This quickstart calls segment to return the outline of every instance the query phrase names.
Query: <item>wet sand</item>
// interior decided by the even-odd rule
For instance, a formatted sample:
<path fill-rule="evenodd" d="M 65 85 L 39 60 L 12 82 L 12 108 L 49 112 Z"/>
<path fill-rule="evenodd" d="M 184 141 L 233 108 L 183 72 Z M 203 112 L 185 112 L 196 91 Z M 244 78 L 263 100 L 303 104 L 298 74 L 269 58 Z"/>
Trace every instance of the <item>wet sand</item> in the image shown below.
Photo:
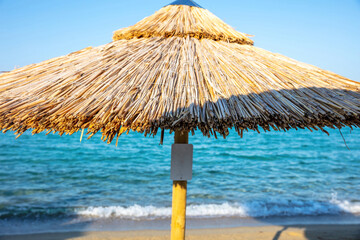
<path fill-rule="evenodd" d="M 217 229 L 192 229 L 187 231 L 187 240 L 253 240 L 251 239 L 258 240 L 360 240 L 360 225 L 299 225 L 297 226 L 272 226 L 250 227 L 227 228 Z M 0 236 L 0 240 L 70 240 L 74 239 L 79 240 L 116 240 L 120 239 L 125 240 L 166 240 L 170 239 L 170 235 L 169 231 L 147 230 L 143 231 L 93 232 L 79 232 L 57 233 L 50 233 L 23 235 Z"/>

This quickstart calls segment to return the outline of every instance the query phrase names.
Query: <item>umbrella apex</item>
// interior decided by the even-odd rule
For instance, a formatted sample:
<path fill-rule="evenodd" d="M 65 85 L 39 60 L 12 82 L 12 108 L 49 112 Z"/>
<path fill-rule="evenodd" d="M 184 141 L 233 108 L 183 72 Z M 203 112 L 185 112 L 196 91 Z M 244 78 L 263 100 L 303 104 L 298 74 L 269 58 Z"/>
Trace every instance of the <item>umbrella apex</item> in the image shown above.
<path fill-rule="evenodd" d="M 195 7 L 202 8 L 204 7 L 202 7 L 198 4 L 195 2 L 191 0 L 177 0 L 165 6 L 174 5 L 185 5 Z"/>
<path fill-rule="evenodd" d="M 252 45 L 255 43 L 249 37 L 251 36 L 237 31 L 210 12 L 191 0 L 177 0 L 162 8 L 152 15 L 144 19 L 132 26 L 115 31 L 113 37 L 113 41 L 156 37 L 165 38 L 177 37 L 182 38 L 190 37 L 200 39 L 210 39 L 216 41 L 222 41 L 230 43 L 235 43 L 248 45 Z"/>

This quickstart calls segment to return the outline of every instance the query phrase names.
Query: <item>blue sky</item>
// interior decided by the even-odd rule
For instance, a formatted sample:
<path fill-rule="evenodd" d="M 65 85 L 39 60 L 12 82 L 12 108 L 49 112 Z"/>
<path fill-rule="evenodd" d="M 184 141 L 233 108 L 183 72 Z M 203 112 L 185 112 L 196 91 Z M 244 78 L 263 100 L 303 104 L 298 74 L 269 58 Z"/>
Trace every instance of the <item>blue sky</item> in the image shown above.
<path fill-rule="evenodd" d="M 277 52 L 298 60 L 309 63 L 334 72 L 360 82 L 360 0 L 229 0 L 199 0 L 195 1 L 209 10 L 239 31 L 255 35 L 255 45 L 273 52 Z M 163 6 L 171 2 L 171 0 L 135 0 L 129 1 L 113 0 L 0 0 L 0 70 L 7 70 L 66 54 L 90 46 L 98 46 L 111 41 L 113 31 L 134 24 L 143 18 L 152 14 Z"/>

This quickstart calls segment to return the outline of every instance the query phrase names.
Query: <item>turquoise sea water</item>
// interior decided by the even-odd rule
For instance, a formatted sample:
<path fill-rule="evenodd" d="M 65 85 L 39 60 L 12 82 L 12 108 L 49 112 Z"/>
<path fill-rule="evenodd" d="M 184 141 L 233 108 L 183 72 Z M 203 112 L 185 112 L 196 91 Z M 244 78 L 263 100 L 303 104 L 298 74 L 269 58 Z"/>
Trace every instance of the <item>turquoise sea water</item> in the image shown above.
<path fill-rule="evenodd" d="M 79 143 L 80 133 L 69 136 L 47 135 L 26 133 L 16 140 L 12 133 L 0 134 L 0 233 L 15 221 L 33 221 L 57 219 L 108 219 L 144 221 L 169 218 L 171 213 L 170 153 L 173 136 L 166 133 L 163 147 L 159 145 L 160 136 L 144 138 L 142 134 L 132 133 L 120 137 L 118 147 L 101 142 L 98 135 Z M 321 132 L 299 131 L 260 133 L 250 132 L 242 139 L 233 131 L 227 139 L 208 139 L 199 133 L 189 138 L 194 147 L 194 168 L 193 178 L 188 185 L 188 217 L 202 219 L 223 217 L 240 218 L 253 218 L 317 216 L 343 216 L 347 215 L 360 216 L 360 129 L 346 129 L 341 130 L 350 149 L 347 149 L 338 130 L 329 130 L 330 137 Z"/>

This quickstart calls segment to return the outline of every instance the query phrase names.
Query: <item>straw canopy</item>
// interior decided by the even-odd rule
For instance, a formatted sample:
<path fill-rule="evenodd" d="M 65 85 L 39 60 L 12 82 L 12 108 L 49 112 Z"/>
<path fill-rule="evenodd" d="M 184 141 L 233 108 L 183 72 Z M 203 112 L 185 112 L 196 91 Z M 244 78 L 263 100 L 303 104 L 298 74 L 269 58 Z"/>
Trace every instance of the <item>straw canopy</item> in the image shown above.
<path fill-rule="evenodd" d="M 219 134 L 225 137 L 229 132 L 228 128 L 235 128 L 241 136 L 244 130 L 259 130 L 259 126 L 265 130 L 286 130 L 292 128 L 308 128 L 317 130 L 325 127 L 338 128 L 346 126 L 360 126 L 360 83 L 348 79 L 331 72 L 255 47 L 247 35 L 236 31 L 205 9 L 198 7 L 183 5 L 178 1 L 161 9 L 153 15 L 132 26 L 115 32 L 113 42 L 94 48 L 89 47 L 74 53 L 0 74 L 0 129 L 4 131 L 13 130 L 20 134 L 31 128 L 34 134 L 44 131 L 71 134 L 85 128 L 89 137 L 100 131 L 106 141 L 110 143 L 115 137 L 131 130 L 154 135 L 161 129 L 193 131 L 199 128 L 204 135 Z"/>
<path fill-rule="evenodd" d="M 247 37 L 251 35 L 238 32 L 207 10 L 202 8 L 175 4 L 178 2 L 185 2 L 183 1 L 177 1 L 171 5 L 166 6 L 151 16 L 144 19 L 133 26 L 119 30 L 114 33 L 113 41 L 127 39 L 128 40 L 136 38 L 147 38 L 160 37 L 164 38 L 175 37 L 185 38 L 188 37 L 200 39 L 209 39 L 217 41 L 224 41 L 232 43 L 246 44 L 253 45 L 253 41 Z"/>

